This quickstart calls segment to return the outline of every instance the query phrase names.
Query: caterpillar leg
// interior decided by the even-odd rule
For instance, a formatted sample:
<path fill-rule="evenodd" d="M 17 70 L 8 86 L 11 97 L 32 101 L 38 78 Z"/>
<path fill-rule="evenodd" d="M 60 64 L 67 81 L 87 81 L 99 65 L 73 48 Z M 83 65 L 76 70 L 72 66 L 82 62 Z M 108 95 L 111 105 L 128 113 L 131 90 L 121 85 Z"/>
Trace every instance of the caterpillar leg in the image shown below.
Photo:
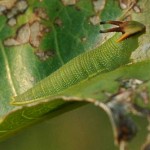
<path fill-rule="evenodd" d="M 136 21 L 124 21 L 126 22 L 118 21 L 103 21 L 99 23 L 102 24 L 112 24 L 118 26 L 118 27 L 108 29 L 104 30 L 100 30 L 100 33 L 115 32 L 122 32 L 122 36 L 115 42 L 120 42 L 126 39 L 126 38 L 130 38 L 129 37 L 138 33 L 142 33 L 145 32 L 146 29 L 144 25 Z"/>

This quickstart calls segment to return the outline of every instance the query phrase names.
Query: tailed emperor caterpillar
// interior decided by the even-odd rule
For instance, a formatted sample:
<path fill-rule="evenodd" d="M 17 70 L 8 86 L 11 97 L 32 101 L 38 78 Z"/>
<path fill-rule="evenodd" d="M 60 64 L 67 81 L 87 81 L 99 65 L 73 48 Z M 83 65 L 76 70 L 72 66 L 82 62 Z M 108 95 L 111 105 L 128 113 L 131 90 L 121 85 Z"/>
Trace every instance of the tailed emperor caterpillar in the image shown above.
<path fill-rule="evenodd" d="M 12 102 L 11 103 L 15 105 L 20 105 L 29 103 L 41 100 L 49 96 L 50 96 L 54 95 L 67 88 L 83 80 L 98 74 L 113 70 L 117 68 L 130 62 L 130 58 L 131 54 L 138 46 L 138 37 L 145 32 L 145 26 L 142 24 L 138 22 L 134 21 L 127 21 L 123 22 L 119 21 L 110 21 L 106 22 L 101 22 L 101 24 L 113 24 L 119 26 L 117 27 L 102 31 L 100 31 L 101 33 L 112 32 L 122 32 L 121 38 L 119 33 L 117 33 L 112 37 L 106 41 L 106 42 L 92 50 L 84 53 L 74 58 L 56 71 L 38 83 L 32 88 L 28 90 L 22 94 L 12 98 Z"/>

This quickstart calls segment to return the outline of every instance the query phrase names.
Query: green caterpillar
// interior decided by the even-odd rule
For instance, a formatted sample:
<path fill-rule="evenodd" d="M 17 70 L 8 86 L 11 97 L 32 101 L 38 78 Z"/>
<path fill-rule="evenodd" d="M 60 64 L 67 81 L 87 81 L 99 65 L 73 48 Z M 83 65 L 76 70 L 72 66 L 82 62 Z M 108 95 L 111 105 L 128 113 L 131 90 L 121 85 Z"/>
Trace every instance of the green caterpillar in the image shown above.
<path fill-rule="evenodd" d="M 90 51 L 84 53 L 76 57 L 60 68 L 49 76 L 44 79 L 38 83 L 32 88 L 28 90 L 24 93 L 15 97 L 12 98 L 12 102 L 11 103 L 15 105 L 20 105 L 29 103 L 37 101 L 49 96 L 56 94 L 61 91 L 83 80 L 93 76 L 97 74 L 107 72 L 119 67 L 120 66 L 129 63 L 131 54 L 138 46 L 138 38 L 145 30 L 145 26 L 142 24 L 138 22 L 134 21 L 128 21 L 124 22 L 118 21 L 111 21 L 107 22 L 101 22 L 101 24 L 105 24 L 107 23 L 116 25 L 119 27 L 117 27 L 102 31 L 100 31 L 101 33 L 112 32 L 121 32 L 124 34 L 120 37 L 120 33 L 116 33 L 112 38 L 108 39 L 105 43 L 94 49 Z"/>

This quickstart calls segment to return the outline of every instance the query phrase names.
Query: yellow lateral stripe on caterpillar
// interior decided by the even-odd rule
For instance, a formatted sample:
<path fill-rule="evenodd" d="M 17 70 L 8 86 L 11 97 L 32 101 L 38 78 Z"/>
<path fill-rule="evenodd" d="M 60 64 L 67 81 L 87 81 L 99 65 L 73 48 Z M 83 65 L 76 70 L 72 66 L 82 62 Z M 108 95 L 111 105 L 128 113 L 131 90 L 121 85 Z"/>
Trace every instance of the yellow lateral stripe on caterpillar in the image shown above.
<path fill-rule="evenodd" d="M 45 98 L 46 97 L 54 95 L 67 88 L 78 83 L 79 82 L 93 76 L 93 75 L 113 70 L 117 68 L 122 65 L 129 63 L 130 58 L 131 54 L 138 46 L 138 38 L 145 30 L 145 26 L 139 22 L 133 21 L 119 22 L 121 21 L 111 21 L 107 22 L 101 22 L 101 24 L 105 24 L 107 23 L 112 24 L 120 26 L 118 27 L 102 31 L 100 31 L 101 33 L 112 32 L 121 32 L 124 34 L 120 37 L 120 33 L 117 33 L 103 44 L 90 51 L 81 54 L 70 61 L 53 73 L 38 83 L 32 88 L 28 90 L 22 94 L 12 98 L 12 100 L 11 104 L 16 105 L 21 105 L 37 101 Z"/>

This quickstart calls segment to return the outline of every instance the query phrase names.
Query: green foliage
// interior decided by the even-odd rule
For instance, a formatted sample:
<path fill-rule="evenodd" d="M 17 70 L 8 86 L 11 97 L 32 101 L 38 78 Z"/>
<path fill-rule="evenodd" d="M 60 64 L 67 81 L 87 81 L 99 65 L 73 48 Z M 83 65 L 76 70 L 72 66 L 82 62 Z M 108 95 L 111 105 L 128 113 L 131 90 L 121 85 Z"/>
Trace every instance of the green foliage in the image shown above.
<path fill-rule="evenodd" d="M 73 58 L 78 55 L 95 47 L 97 43 L 101 44 L 103 36 L 98 33 L 100 29 L 99 24 L 93 25 L 90 20 L 92 16 L 97 16 L 101 18 L 101 20 L 116 20 L 125 13 L 120 8 L 117 1 L 107 0 L 105 6 L 102 11 L 96 12 L 92 1 L 88 0 L 80 0 L 74 5 L 63 5 L 62 1 L 56 0 L 48 1 L 50 0 L 44 0 L 42 2 L 31 0 L 33 1 L 28 1 L 29 7 L 25 13 L 18 16 L 17 23 L 14 27 L 10 27 L 7 23 L 7 20 L 5 16 L 0 16 L 0 61 L 1 74 L 0 75 L 0 139 L 3 140 L 20 130 L 32 124 L 48 118 L 52 118 L 75 108 L 86 104 L 90 99 L 94 99 L 103 102 L 108 99 L 107 98 L 103 91 L 106 91 L 112 94 L 117 93 L 119 86 L 117 79 L 136 78 L 144 81 L 149 80 L 149 73 L 150 61 L 145 61 L 120 67 L 120 68 L 112 72 L 107 73 L 103 75 L 96 76 L 89 80 L 83 81 L 74 86 L 67 89 L 58 95 L 52 97 L 48 97 L 41 102 L 34 103 L 24 106 L 14 106 L 10 105 L 10 100 L 12 96 L 22 93 L 33 86 L 42 79 L 46 77 Z M 41 7 L 45 9 L 48 15 L 48 20 L 42 20 L 42 23 L 49 28 L 49 32 L 45 34 L 38 48 L 34 48 L 30 43 L 10 47 L 4 45 L 4 40 L 9 37 L 14 37 L 18 29 L 24 24 L 30 21 L 33 16 L 33 10 L 38 7 Z M 132 57 L 133 61 L 140 61 L 149 58 L 149 28 L 147 28 L 146 34 L 140 38 L 140 46 L 135 52 Z M 131 11 L 133 19 L 143 23 L 147 26 L 148 24 L 149 17 L 148 13 L 150 9 L 148 7 L 144 8 L 146 2 L 140 1 L 139 4 L 143 9 L 143 12 L 139 14 Z M 55 56 L 49 57 L 46 61 L 42 61 L 34 54 L 38 49 L 53 52 Z M 144 107 L 150 107 L 137 99 L 136 103 Z M 149 92 L 149 82 L 146 82 L 146 86 Z"/>

